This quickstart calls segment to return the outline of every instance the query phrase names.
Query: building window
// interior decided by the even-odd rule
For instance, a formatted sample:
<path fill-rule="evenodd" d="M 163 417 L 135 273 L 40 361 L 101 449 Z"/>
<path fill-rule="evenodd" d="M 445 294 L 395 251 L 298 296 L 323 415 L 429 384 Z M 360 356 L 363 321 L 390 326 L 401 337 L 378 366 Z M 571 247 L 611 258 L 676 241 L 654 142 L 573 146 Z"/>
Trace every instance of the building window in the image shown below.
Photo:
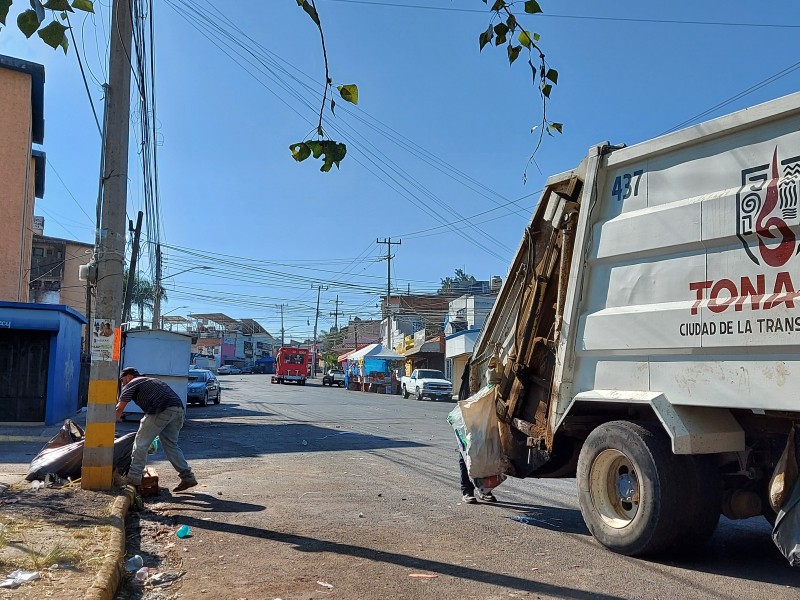
<path fill-rule="evenodd" d="M 52 256 L 53 254 L 53 250 L 52 248 L 48 248 L 46 251 L 47 256 Z"/>
<path fill-rule="evenodd" d="M 44 256 L 44 249 L 40 247 L 34 247 L 33 250 L 33 256 L 37 257 L 41 257 Z"/>

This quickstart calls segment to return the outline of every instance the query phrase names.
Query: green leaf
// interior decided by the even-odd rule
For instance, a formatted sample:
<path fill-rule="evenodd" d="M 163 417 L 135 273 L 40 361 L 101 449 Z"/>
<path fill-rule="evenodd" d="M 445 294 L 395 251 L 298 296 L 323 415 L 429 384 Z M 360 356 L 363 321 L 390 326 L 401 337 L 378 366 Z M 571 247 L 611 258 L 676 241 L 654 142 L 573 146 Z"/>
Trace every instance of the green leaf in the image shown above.
<path fill-rule="evenodd" d="M 62 38 L 60 45 L 59 43 L 60 47 L 64 50 L 65 56 L 68 52 L 69 45 L 69 41 L 66 35 L 65 34 Z"/>
<path fill-rule="evenodd" d="M 68 28 L 56 21 L 52 21 L 50 24 L 40 30 L 38 34 L 45 43 L 55 49 L 60 46 L 63 47 L 65 36 L 65 32 Z"/>
<path fill-rule="evenodd" d="M 321 143 L 323 144 L 323 152 L 325 156 L 322 167 L 319 170 L 323 172 L 329 172 L 334 164 L 339 168 L 339 164 L 344 158 L 346 154 L 346 146 L 345 144 L 332 141 L 326 141 Z"/>
<path fill-rule="evenodd" d="M 521 44 L 527 48 L 531 49 L 530 48 L 532 44 L 530 34 L 527 30 L 523 30 L 518 34 L 518 39 Z"/>
<path fill-rule="evenodd" d="M 552 85 L 548 84 L 544 84 L 541 88 L 542 95 L 547 98 L 549 98 L 552 90 Z"/>
<path fill-rule="evenodd" d="M 508 27 L 511 31 L 515 30 L 517 26 L 517 22 L 516 18 L 513 14 L 509 14 L 508 19 L 507 17 L 506 23 Z"/>
<path fill-rule="evenodd" d="M 482 50 L 485 45 L 491 42 L 494 34 L 493 28 L 492 29 L 491 23 L 486 30 L 479 37 L 480 50 Z"/>
<path fill-rule="evenodd" d="M 550 68 L 547 72 L 546 71 L 545 78 L 549 80 L 555 84 L 557 84 L 558 80 L 558 72 L 554 69 Z"/>
<path fill-rule="evenodd" d="M 349 84 L 337 86 L 340 95 L 344 100 L 356 105 L 358 104 L 358 88 L 356 84 Z"/>
<path fill-rule="evenodd" d="M 323 142 L 319 141 L 308 141 L 306 143 L 311 150 L 314 158 L 317 159 L 322 155 L 323 149 Z"/>
<path fill-rule="evenodd" d="M 521 50 L 521 46 L 514 46 L 510 44 L 507 47 L 509 63 L 512 64 L 518 57 Z"/>
<path fill-rule="evenodd" d="M 536 0 L 526 0 L 524 7 L 524 11 L 529 14 L 535 14 L 543 12 L 540 6 Z"/>
<path fill-rule="evenodd" d="M 317 26 L 321 25 L 320 21 L 319 16 L 315 8 L 306 0 L 296 0 L 298 5 L 307 13 Z"/>
<path fill-rule="evenodd" d="M 64 11 L 73 12 L 72 8 L 67 0 L 49 0 L 42 5 L 48 9 L 55 11 Z"/>
<path fill-rule="evenodd" d="M 6 18 L 13 0 L 0 0 L 0 21 L 4 26 L 6 23 Z"/>
<path fill-rule="evenodd" d="M 505 0 L 496 0 L 491 8 L 492 11 L 499 11 L 506 7 L 506 3 Z"/>
<path fill-rule="evenodd" d="M 331 100 L 330 109 L 333 116 L 335 116 L 335 101 L 332 97 Z"/>
<path fill-rule="evenodd" d="M 507 34 L 509 30 L 508 26 L 504 23 L 501 22 L 494 26 L 495 40 L 495 45 L 498 46 L 506 42 L 507 40 Z"/>
<path fill-rule="evenodd" d="M 534 42 L 536 42 L 540 41 L 541 37 L 539 33 L 534 33 L 533 38 Z"/>
<path fill-rule="evenodd" d="M 86 11 L 84 12 L 95 13 L 92 0 L 73 0 L 72 7 L 77 10 Z"/>
<path fill-rule="evenodd" d="M 563 133 L 563 124 L 561 123 L 551 123 L 549 127 L 555 130 L 559 133 Z"/>
<path fill-rule="evenodd" d="M 297 162 L 301 162 L 307 159 L 311 155 L 311 151 L 307 144 L 303 142 L 290 145 L 290 149 L 293 157 Z"/>
<path fill-rule="evenodd" d="M 17 23 L 19 28 L 28 39 L 38 30 L 40 22 L 35 11 L 31 9 L 23 12 L 18 16 Z"/>

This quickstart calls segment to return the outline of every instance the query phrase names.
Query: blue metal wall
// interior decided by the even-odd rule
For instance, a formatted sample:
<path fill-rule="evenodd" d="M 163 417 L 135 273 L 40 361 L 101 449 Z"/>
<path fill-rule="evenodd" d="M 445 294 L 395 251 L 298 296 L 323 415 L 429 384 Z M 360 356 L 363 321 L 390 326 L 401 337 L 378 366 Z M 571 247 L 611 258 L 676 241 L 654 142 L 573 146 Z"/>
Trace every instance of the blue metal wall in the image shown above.
<path fill-rule="evenodd" d="M 17 330 L 51 331 L 50 354 L 48 372 L 41 375 L 48 378 L 45 425 L 55 424 L 74 415 L 78 408 L 78 402 L 82 325 L 87 323 L 85 317 L 65 305 L 56 305 L 0 302 L 0 327 Z"/>

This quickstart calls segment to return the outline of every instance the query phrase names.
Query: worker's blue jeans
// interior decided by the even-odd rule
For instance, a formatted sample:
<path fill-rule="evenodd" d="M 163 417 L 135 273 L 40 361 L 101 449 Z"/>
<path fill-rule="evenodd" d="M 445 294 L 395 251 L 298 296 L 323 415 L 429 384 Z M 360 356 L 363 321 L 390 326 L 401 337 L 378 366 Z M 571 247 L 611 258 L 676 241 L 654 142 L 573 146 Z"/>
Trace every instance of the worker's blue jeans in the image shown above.
<path fill-rule="evenodd" d="M 147 452 L 154 439 L 158 436 L 166 457 L 180 476 L 181 480 L 189 480 L 194 479 L 194 475 L 177 443 L 179 434 L 184 422 L 184 408 L 173 405 L 156 414 L 145 414 L 141 420 L 134 441 L 130 468 L 127 476 L 128 482 L 134 485 L 140 485 L 147 458 Z"/>

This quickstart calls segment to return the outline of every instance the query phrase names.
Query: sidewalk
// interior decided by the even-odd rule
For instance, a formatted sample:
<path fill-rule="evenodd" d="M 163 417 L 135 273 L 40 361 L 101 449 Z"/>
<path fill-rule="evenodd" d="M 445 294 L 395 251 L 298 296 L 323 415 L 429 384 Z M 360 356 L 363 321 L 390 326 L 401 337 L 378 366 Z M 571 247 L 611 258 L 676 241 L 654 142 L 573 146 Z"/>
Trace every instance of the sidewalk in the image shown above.
<path fill-rule="evenodd" d="M 52 597 L 85 598 L 91 588 L 94 597 L 111 599 L 113 595 L 113 574 L 117 573 L 117 562 L 124 551 L 124 507 L 116 492 L 93 492 L 81 490 L 79 484 L 61 488 L 35 488 L 24 480 L 30 462 L 46 442 L 60 430 L 61 424 L 47 427 L 41 426 L 0 425 L 0 599 L 9 598 L 31 600 Z M 35 573 L 34 580 L 20 584 L 15 590 L 1 587 L 9 574 L 18 570 Z M 86 413 L 77 413 L 72 420 L 84 428 Z"/>

